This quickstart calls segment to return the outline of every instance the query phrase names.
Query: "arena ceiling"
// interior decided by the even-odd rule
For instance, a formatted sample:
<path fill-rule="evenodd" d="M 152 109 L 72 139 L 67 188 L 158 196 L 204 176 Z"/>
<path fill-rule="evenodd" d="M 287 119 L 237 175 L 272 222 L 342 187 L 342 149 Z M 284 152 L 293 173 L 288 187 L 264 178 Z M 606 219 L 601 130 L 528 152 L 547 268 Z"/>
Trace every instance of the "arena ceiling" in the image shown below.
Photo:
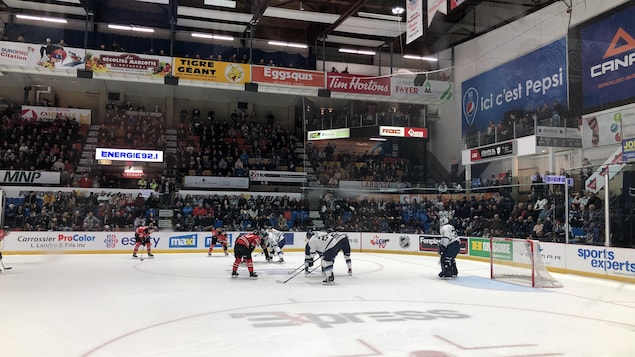
<path fill-rule="evenodd" d="M 154 28 L 156 33 L 146 35 L 168 38 L 172 32 L 176 33 L 201 32 L 226 35 L 245 40 L 252 36 L 255 40 L 279 41 L 332 48 L 347 47 L 366 49 L 391 47 L 395 53 L 427 55 L 435 53 L 471 39 L 561 0 L 464 0 L 457 8 L 445 15 L 438 13 L 434 16 L 431 27 L 425 29 L 422 37 L 406 46 L 405 39 L 405 14 L 398 16 L 393 15 L 392 10 L 395 6 L 405 7 L 405 0 L 161 0 L 0 0 L 0 12 L 10 15 L 23 14 L 52 17 L 63 17 L 80 25 L 88 17 L 95 30 L 108 31 L 106 24 L 118 24 Z M 8 21 L 16 21 L 12 15 Z M 326 44 L 321 41 L 326 35 Z"/>

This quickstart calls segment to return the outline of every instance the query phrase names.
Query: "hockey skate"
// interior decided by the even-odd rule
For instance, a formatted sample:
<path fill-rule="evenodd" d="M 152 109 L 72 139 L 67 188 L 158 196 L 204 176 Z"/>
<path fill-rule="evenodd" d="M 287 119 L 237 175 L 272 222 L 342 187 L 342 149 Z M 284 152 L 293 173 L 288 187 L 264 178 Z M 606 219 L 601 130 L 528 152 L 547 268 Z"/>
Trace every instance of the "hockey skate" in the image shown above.
<path fill-rule="evenodd" d="M 132 258 L 138 258 L 137 254 L 135 253 L 133 253 Z"/>
<path fill-rule="evenodd" d="M 224 252 L 225 257 L 226 256 L 228 256 L 229 255 L 226 249 Z"/>
<path fill-rule="evenodd" d="M 348 269 L 348 275 L 351 276 L 352 276 L 352 269 Z"/>
<path fill-rule="evenodd" d="M 281 256 L 277 262 L 280 263 L 284 263 L 284 260 Z"/>
<path fill-rule="evenodd" d="M 253 279 L 257 279 L 258 277 L 257 273 L 255 272 L 250 272 L 249 278 L 253 280 Z"/>
<path fill-rule="evenodd" d="M 334 284 L 334 276 L 332 272 L 331 274 L 325 277 L 323 281 L 323 284 L 326 285 Z"/>
<path fill-rule="evenodd" d="M 236 278 L 240 275 L 235 271 L 232 271 L 231 276 L 232 280 L 234 278 Z"/>
<path fill-rule="evenodd" d="M 208 257 L 211 257 L 212 256 L 211 252 L 208 252 Z"/>
<path fill-rule="evenodd" d="M 147 253 L 147 254 L 149 258 L 153 258 L 154 256 L 155 255 L 150 252 Z"/>

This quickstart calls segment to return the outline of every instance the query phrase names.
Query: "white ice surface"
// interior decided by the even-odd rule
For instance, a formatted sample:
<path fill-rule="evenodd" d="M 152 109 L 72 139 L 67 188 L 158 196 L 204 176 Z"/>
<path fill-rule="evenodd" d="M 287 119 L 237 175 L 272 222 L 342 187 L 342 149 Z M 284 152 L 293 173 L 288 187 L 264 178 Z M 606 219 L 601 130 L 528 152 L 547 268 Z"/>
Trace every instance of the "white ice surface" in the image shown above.
<path fill-rule="evenodd" d="M 559 289 L 535 289 L 487 279 L 489 267 L 484 263 L 458 260 L 460 275 L 455 281 L 438 279 L 438 258 L 420 256 L 353 253 L 353 276 L 347 276 L 343 256 L 335 261 L 336 285 L 323 287 L 320 274 L 299 275 L 284 284 L 277 282 L 292 277 L 289 273 L 303 263 L 303 254 L 287 252 L 285 264 L 265 263 L 262 255 L 255 258 L 255 267 L 260 276 L 258 280 L 248 280 L 246 267 L 240 267 L 238 280 L 229 278 L 233 258 L 216 251 L 211 259 L 205 254 L 162 254 L 142 262 L 125 255 L 5 256 L 4 264 L 14 269 L 0 272 L 0 357 L 40 356 L 53 357 L 84 356 L 300 356 L 304 357 L 385 356 L 423 357 L 470 356 L 635 356 L 635 285 L 564 275 L 553 275 L 565 285 Z"/>

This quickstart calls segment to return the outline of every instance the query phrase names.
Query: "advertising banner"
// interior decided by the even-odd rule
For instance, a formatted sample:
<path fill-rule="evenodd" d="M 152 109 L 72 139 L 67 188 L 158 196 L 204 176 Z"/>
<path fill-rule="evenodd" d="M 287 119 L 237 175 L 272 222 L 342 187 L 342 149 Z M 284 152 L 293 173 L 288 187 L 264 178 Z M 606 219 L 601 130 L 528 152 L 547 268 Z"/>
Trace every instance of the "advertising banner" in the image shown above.
<path fill-rule="evenodd" d="M 631 99 L 635 102 L 635 22 L 631 20 L 635 17 L 635 6 L 631 6 L 613 14 L 584 27 L 580 30 L 581 52 L 582 102 L 582 109 L 586 111 L 593 107 L 604 106 L 610 103 Z"/>
<path fill-rule="evenodd" d="M 435 14 L 438 12 L 445 14 L 447 14 L 447 0 L 427 0 L 427 9 L 428 27 L 431 27 L 430 26 Z"/>
<path fill-rule="evenodd" d="M 87 51 L 86 58 L 85 69 L 93 71 L 95 73 L 107 73 L 125 75 L 147 76 L 156 77 L 163 77 L 167 74 L 171 74 L 171 66 L 172 58 L 165 56 L 144 55 L 104 51 Z"/>
<path fill-rule="evenodd" d="M 60 172 L 36 171 L 7 170 L 6 170 L 0 170 L 0 183 L 9 184 L 47 184 L 60 185 Z"/>
<path fill-rule="evenodd" d="M 514 245 L 512 241 L 496 241 L 493 243 L 493 247 L 490 247 L 490 242 L 488 238 L 469 238 L 469 255 L 484 258 L 489 258 L 491 253 L 494 255 L 494 259 L 511 261 L 514 260 Z"/>
<path fill-rule="evenodd" d="M 217 189 L 249 189 L 249 179 L 245 177 L 222 177 L 200 176 L 185 176 L 184 179 L 183 184 L 185 188 Z"/>
<path fill-rule="evenodd" d="M 419 251 L 438 252 L 439 246 L 439 242 L 442 236 L 438 235 L 419 235 Z M 468 246 L 468 238 L 460 237 L 460 247 L 459 254 L 468 254 L 469 251 Z"/>
<path fill-rule="evenodd" d="M 536 145 L 540 146 L 563 147 L 569 147 L 582 148 L 582 143 L 580 128 L 554 127 L 550 126 L 536 126 Z"/>
<path fill-rule="evenodd" d="M 277 182 L 298 183 L 302 183 L 306 182 L 307 176 L 306 172 L 282 171 L 273 171 L 253 170 L 249 170 L 249 181 L 268 182 Z"/>
<path fill-rule="evenodd" d="M 85 53 L 84 49 L 66 47 L 48 42 L 40 45 L 27 43 L 2 41 L 0 44 L 0 64 L 10 66 L 33 67 L 44 67 L 52 70 L 67 69 L 84 68 L 84 59 Z"/>
<path fill-rule="evenodd" d="M 324 88 L 325 80 L 325 76 L 323 72 L 303 70 L 265 66 L 259 66 L 255 65 L 251 67 L 252 69 L 252 82 L 273 84 L 282 85 L 287 85 L 309 87 Z"/>
<path fill-rule="evenodd" d="M 387 96 L 391 96 L 391 86 L 389 77 L 377 77 L 363 76 L 347 75 L 339 73 L 327 73 L 327 89 L 336 92 L 352 93 L 372 95 Z"/>
<path fill-rule="evenodd" d="M 251 81 L 251 77 L 250 66 L 245 64 L 199 59 L 183 58 L 175 57 L 172 63 L 172 74 L 180 79 L 236 84 L 243 84 Z"/>
<path fill-rule="evenodd" d="M 450 11 L 454 10 L 455 9 L 467 0 L 450 0 Z"/>
<path fill-rule="evenodd" d="M 429 80 L 427 79 L 421 83 L 419 77 L 415 75 L 398 75 L 391 78 L 391 95 L 395 97 L 404 98 L 421 98 L 424 104 L 427 103 L 437 103 L 452 100 L 453 98 L 453 89 L 452 82 Z"/>
<path fill-rule="evenodd" d="M 404 127 L 384 126 L 379 126 L 379 135 L 382 136 L 402 137 L 421 138 L 428 138 L 427 128 Z"/>
<path fill-rule="evenodd" d="M 476 149 L 470 149 L 470 161 L 473 162 L 505 156 L 510 156 L 514 154 L 514 147 L 513 142 L 506 142 L 504 143 L 496 144 L 483 147 Z"/>
<path fill-rule="evenodd" d="M 350 137 L 350 128 L 342 128 L 340 129 L 333 129 L 310 131 L 307 132 L 307 140 L 312 141 L 318 140 L 339 139 L 344 139 Z"/>
<path fill-rule="evenodd" d="M 147 150 L 124 149 L 104 148 L 96 148 L 95 159 L 98 160 L 127 161 L 150 162 L 163 162 L 163 151 Z"/>
<path fill-rule="evenodd" d="M 423 17 L 422 2 L 425 0 L 407 0 L 406 3 L 406 24 L 407 28 L 406 33 L 406 44 L 410 43 L 423 35 Z"/>
<path fill-rule="evenodd" d="M 504 129 L 511 130 L 514 120 L 529 115 L 536 115 L 539 120 L 549 120 L 555 117 L 553 113 L 568 111 L 566 48 L 566 40 L 563 38 L 463 82 L 462 87 L 462 135 L 473 135 L 479 132 L 486 132 L 490 120 Z"/>
<path fill-rule="evenodd" d="M 57 119 L 62 119 L 67 118 L 72 119 L 81 124 L 90 124 L 92 119 L 91 120 L 92 111 L 88 109 L 64 108 L 56 107 L 32 106 L 23 105 L 21 108 L 21 117 L 24 119 L 36 121 L 53 121 Z"/>
<path fill-rule="evenodd" d="M 395 189 L 404 188 L 405 184 L 401 182 L 394 182 L 372 181 L 353 181 L 339 180 L 339 189 L 356 189 L 373 190 L 390 189 L 388 188 Z"/>
<path fill-rule="evenodd" d="M 607 247 L 583 246 L 567 245 L 566 256 L 566 268 L 572 270 L 588 272 L 598 275 L 604 275 L 625 277 L 631 279 L 635 278 L 635 259 L 633 256 L 633 249 Z"/>
<path fill-rule="evenodd" d="M 609 168 L 609 180 L 613 178 L 623 167 L 621 165 L 617 168 L 613 167 L 613 164 L 622 163 L 622 148 L 621 146 L 611 155 L 587 178 L 585 182 L 585 186 L 584 190 L 596 193 L 604 187 L 605 181 L 604 177 L 607 165 Z"/>

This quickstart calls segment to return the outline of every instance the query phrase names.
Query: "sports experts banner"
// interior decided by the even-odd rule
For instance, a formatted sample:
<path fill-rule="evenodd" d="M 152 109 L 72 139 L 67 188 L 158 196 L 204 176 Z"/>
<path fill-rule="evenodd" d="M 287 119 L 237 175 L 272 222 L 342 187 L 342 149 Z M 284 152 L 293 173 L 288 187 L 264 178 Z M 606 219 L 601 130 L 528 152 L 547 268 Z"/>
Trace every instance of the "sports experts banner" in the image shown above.
<path fill-rule="evenodd" d="M 490 120 L 497 124 L 511 120 L 510 113 L 523 116 L 528 108 L 536 112 L 546 106 L 552 107 L 556 101 L 563 106 L 565 111 L 568 110 L 567 79 L 566 48 L 566 39 L 562 38 L 527 54 L 467 80 L 462 83 L 462 132 L 464 136 L 486 131 Z"/>
<path fill-rule="evenodd" d="M 145 150 L 123 149 L 96 148 L 95 160 L 127 161 L 150 162 L 163 162 L 163 151 Z"/>

